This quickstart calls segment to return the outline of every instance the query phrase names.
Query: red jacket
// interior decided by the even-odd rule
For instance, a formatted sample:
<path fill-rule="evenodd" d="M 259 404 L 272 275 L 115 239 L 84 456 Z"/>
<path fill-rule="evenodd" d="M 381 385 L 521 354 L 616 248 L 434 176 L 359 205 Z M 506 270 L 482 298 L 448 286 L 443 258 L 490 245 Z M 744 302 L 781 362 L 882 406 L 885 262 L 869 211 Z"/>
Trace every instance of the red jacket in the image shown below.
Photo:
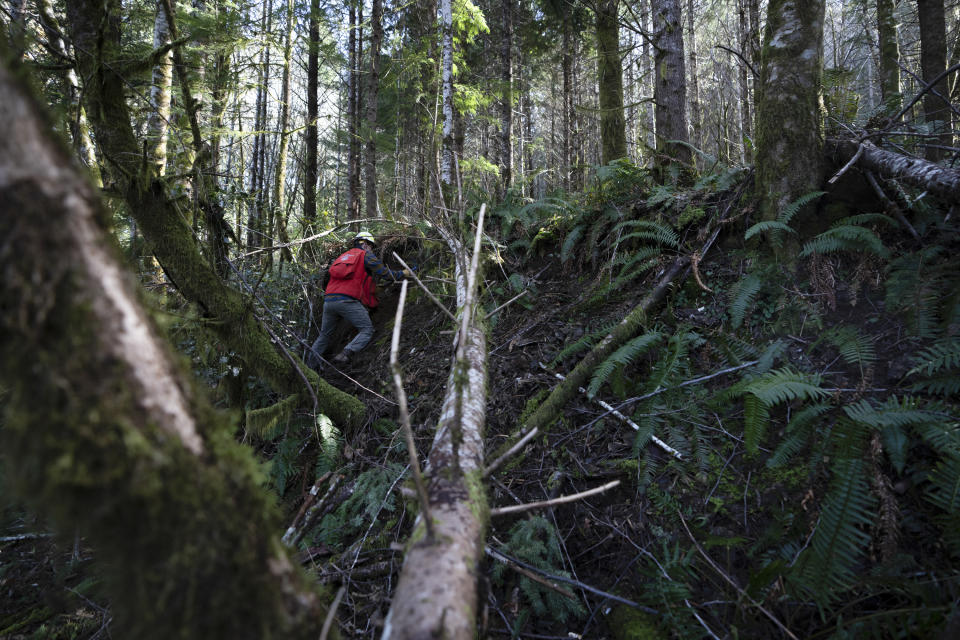
<path fill-rule="evenodd" d="M 326 294 L 343 294 L 359 300 L 368 307 L 375 308 L 378 304 L 375 294 L 376 287 L 372 277 L 367 272 L 365 266 L 365 251 L 360 248 L 354 248 L 340 255 L 331 265 L 329 269 L 330 281 L 326 289 Z"/>

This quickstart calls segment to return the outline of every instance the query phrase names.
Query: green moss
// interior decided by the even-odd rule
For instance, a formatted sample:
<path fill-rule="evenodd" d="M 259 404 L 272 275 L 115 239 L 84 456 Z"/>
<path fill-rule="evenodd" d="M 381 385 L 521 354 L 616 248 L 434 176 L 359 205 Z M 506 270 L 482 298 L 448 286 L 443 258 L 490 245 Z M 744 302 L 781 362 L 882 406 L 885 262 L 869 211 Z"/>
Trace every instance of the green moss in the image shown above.
<path fill-rule="evenodd" d="M 607 624 L 615 640 L 658 640 L 665 637 L 658 628 L 650 615 L 624 605 L 615 605 L 607 617 Z"/>

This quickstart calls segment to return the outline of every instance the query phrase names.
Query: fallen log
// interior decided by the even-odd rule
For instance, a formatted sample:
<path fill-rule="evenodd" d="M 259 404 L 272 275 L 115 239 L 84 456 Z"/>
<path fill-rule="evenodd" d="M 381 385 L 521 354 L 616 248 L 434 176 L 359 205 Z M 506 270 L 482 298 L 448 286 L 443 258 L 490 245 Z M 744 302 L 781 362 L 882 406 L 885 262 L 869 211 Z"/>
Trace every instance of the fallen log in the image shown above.
<path fill-rule="evenodd" d="M 483 429 L 485 424 L 487 351 L 483 319 L 477 301 L 477 276 L 483 213 L 481 208 L 472 264 L 468 263 L 466 247 L 450 234 L 443 233 L 455 256 L 459 321 L 456 356 L 450 370 L 444 402 L 426 467 L 428 499 L 433 535 L 428 535 L 423 517 L 419 518 L 409 543 L 401 573 L 382 635 L 383 640 L 417 640 L 431 638 L 470 640 L 476 637 L 477 581 L 489 514 L 481 479 L 483 471 Z"/>
<path fill-rule="evenodd" d="M 960 170 L 941 166 L 932 162 L 879 148 L 867 139 L 859 144 L 856 140 L 846 139 L 830 139 L 827 143 L 827 150 L 839 164 L 846 164 L 859 155 L 853 165 L 862 169 L 870 171 L 884 178 L 901 180 L 915 187 L 925 190 L 950 202 L 960 202 Z"/>

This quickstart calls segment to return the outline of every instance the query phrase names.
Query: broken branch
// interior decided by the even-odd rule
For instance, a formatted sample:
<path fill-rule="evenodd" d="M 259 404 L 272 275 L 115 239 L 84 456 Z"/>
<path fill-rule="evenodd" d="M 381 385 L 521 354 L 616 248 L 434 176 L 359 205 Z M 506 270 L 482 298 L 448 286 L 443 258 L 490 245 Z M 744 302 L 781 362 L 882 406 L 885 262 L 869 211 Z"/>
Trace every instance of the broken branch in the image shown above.
<path fill-rule="evenodd" d="M 549 500 L 506 507 L 490 510 L 491 517 L 548 507 L 575 501 L 594 495 L 602 493 L 619 485 L 620 480 L 615 480 L 604 485 L 586 491 L 564 496 Z"/>

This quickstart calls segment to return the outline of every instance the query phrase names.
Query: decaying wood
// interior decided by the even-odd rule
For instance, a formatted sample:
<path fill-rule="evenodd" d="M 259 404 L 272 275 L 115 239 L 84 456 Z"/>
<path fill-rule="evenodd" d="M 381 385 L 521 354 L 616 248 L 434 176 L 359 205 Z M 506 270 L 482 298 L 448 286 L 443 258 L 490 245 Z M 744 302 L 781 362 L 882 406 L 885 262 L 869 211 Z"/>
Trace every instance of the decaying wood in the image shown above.
<path fill-rule="evenodd" d="M 456 356 L 450 370 L 444 402 L 426 469 L 428 494 L 435 535 L 432 539 L 425 539 L 425 525 L 420 518 L 412 535 L 382 636 L 384 640 L 425 640 L 435 638 L 471 640 L 475 637 L 478 605 L 477 580 L 488 516 L 485 494 L 481 484 L 483 468 L 483 433 L 486 403 L 486 348 L 485 333 L 476 295 L 484 208 L 480 210 L 472 261 L 468 264 L 468 250 L 451 234 L 443 232 L 454 254 L 458 305 L 461 323 L 457 336 Z"/>
<path fill-rule="evenodd" d="M 856 163 L 858 167 L 871 171 L 884 178 L 901 180 L 915 187 L 926 190 L 951 202 L 960 202 L 960 170 L 941 166 L 932 162 L 881 149 L 868 141 L 860 143 L 854 140 L 842 140 L 834 139 L 828 142 L 828 147 L 840 162 L 849 162 L 862 147 L 862 152 Z"/>

